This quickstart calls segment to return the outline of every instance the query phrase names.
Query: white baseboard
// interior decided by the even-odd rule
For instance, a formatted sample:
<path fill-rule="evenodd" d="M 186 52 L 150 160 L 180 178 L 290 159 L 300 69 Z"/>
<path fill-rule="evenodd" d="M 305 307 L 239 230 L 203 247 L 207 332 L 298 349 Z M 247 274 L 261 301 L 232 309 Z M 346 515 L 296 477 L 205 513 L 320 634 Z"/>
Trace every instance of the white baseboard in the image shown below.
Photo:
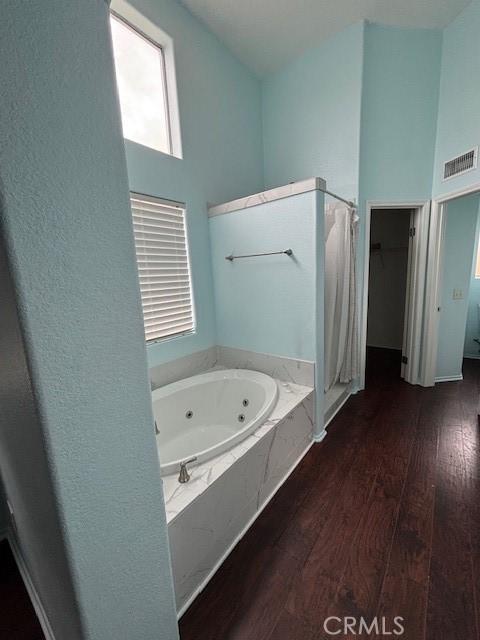
<path fill-rule="evenodd" d="M 435 382 L 443 382 L 462 381 L 463 379 L 463 375 L 461 374 L 457 374 L 459 375 L 451 376 L 440 376 L 435 378 Z"/>
<path fill-rule="evenodd" d="M 480 354 L 464 354 L 464 358 L 467 359 L 473 359 L 475 360 L 480 359 Z"/>
<path fill-rule="evenodd" d="M 9 529 L 6 533 L 6 537 L 9 543 L 18 568 L 38 619 L 46 640 L 55 640 L 54 634 L 39 596 L 31 578 L 28 568 L 13 530 Z"/>
<path fill-rule="evenodd" d="M 319 443 L 323 441 L 327 435 L 327 431 L 325 430 L 326 424 L 322 432 L 313 436 L 313 440 L 315 443 Z"/>
<path fill-rule="evenodd" d="M 283 485 L 315 442 L 312 439 L 301 454 L 287 471 L 284 477 L 281 481 L 274 489 L 259 509 L 247 523 L 225 552 L 223 554 L 209 573 L 202 582 L 195 590 L 184 604 L 179 610 L 177 614 L 179 620 L 200 593 L 201 593 L 226 559 L 240 541 L 273 498 L 282 485 Z"/>

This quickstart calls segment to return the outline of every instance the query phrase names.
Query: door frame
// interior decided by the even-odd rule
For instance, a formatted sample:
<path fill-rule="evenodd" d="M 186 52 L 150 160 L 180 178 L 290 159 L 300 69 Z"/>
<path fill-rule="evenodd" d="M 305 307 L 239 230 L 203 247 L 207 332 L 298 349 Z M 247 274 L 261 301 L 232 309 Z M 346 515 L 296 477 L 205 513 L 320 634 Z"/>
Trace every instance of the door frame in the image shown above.
<path fill-rule="evenodd" d="M 441 283 L 444 244 L 444 235 L 446 206 L 449 201 L 465 196 L 480 193 L 480 183 L 476 183 L 471 186 L 444 194 L 432 200 L 431 221 L 430 225 L 425 292 L 425 310 L 423 348 L 421 367 L 421 374 L 426 386 L 434 386 L 435 384 L 438 349 L 438 338 L 441 304 Z"/>
<path fill-rule="evenodd" d="M 360 347 L 360 372 L 359 389 L 365 389 L 365 379 L 367 340 L 368 306 L 370 259 L 371 212 L 375 209 L 400 209 L 413 210 L 416 222 L 416 232 L 411 249 L 409 281 L 408 324 L 411 329 L 407 343 L 407 353 L 408 363 L 404 369 L 405 379 L 412 384 L 423 384 L 420 363 L 420 353 L 422 336 L 426 266 L 430 209 L 430 201 L 367 201 L 366 206 L 363 276 L 363 290 L 361 304 Z"/>

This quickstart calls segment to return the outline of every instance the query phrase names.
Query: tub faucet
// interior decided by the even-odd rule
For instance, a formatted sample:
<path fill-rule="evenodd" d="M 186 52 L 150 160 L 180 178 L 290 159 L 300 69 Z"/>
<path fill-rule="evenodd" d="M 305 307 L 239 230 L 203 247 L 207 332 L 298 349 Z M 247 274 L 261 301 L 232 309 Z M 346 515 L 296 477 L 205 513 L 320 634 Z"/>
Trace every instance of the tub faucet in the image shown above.
<path fill-rule="evenodd" d="M 187 464 L 197 461 L 197 457 L 193 457 L 189 459 L 181 462 L 180 465 L 180 470 L 179 477 L 178 479 L 179 483 L 187 483 L 190 479 L 190 474 L 188 473 Z"/>

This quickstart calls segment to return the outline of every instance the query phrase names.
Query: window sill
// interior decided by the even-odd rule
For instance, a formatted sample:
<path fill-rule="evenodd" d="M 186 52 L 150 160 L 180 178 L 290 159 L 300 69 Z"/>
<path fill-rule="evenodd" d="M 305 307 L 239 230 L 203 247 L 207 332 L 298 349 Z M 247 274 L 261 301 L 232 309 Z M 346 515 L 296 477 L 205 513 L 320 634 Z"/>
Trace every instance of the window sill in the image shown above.
<path fill-rule="evenodd" d="M 175 334 L 168 336 L 152 340 L 146 342 L 146 346 L 149 347 L 155 345 L 169 343 L 176 340 L 190 336 L 196 335 L 196 328 L 182 333 Z"/>

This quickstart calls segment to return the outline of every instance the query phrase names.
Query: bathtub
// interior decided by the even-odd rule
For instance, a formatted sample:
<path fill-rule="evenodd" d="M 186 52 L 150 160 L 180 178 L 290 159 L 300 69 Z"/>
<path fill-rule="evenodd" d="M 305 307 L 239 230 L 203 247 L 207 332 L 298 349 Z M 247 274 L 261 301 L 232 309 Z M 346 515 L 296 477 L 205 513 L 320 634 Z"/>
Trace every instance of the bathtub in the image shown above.
<path fill-rule="evenodd" d="M 278 391 L 276 381 L 269 376 L 255 371 L 237 369 L 233 370 L 221 370 L 198 375 L 170 384 L 153 391 L 152 395 L 153 411 L 158 431 L 157 440 L 162 476 L 178 472 L 181 462 L 195 457 L 196 461 L 190 465 L 199 464 L 224 452 L 248 436 L 264 422 L 276 403 Z"/>

